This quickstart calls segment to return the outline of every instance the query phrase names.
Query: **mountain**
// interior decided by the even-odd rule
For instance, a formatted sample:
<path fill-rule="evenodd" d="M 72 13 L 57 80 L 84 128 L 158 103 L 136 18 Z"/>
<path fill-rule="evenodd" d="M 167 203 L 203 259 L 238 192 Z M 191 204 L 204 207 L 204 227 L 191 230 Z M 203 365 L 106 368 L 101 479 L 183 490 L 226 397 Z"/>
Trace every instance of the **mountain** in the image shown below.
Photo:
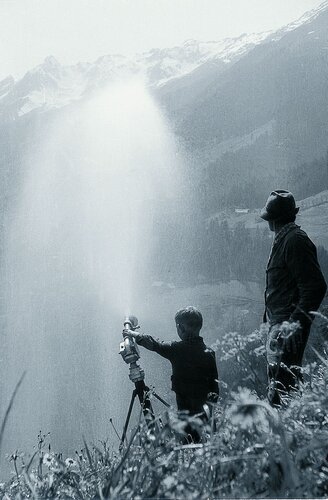
<path fill-rule="evenodd" d="M 197 86 L 201 71 L 206 74 L 207 86 L 200 99 L 188 103 L 188 108 L 182 112 L 178 129 L 180 133 L 199 147 L 208 146 L 208 157 L 221 156 L 224 152 L 237 150 L 257 140 L 258 136 L 270 134 L 274 128 L 278 147 L 283 146 L 286 141 L 293 142 L 287 147 L 291 150 L 297 149 L 298 156 L 308 159 L 306 153 L 308 149 L 307 145 L 300 150 L 296 135 L 312 132 L 317 138 L 314 149 L 317 154 L 321 154 L 320 144 L 325 134 L 322 126 L 325 121 L 327 94 L 326 80 L 328 67 L 327 63 L 328 37 L 328 8 L 309 23 L 287 32 L 278 40 L 274 37 L 269 37 L 238 61 L 222 71 L 213 72 L 209 81 L 208 76 L 208 68 L 199 68 L 195 83 L 191 74 L 184 78 L 184 94 L 193 93 L 192 86 Z M 311 128 L 307 125 L 311 119 Z M 293 133 L 295 127 L 300 129 Z"/>
<path fill-rule="evenodd" d="M 97 90 L 115 81 L 136 76 L 144 79 L 166 115 L 180 142 L 184 146 L 195 189 L 205 216 L 209 216 L 224 206 L 234 207 L 241 204 L 250 207 L 261 205 L 271 187 L 285 186 L 293 190 L 296 170 L 301 166 L 306 175 L 311 176 L 311 162 L 324 156 L 328 148 L 328 85 L 328 0 L 319 7 L 309 12 L 300 19 L 274 32 L 246 35 L 220 41 L 203 42 L 188 40 L 181 46 L 164 49 L 156 49 L 130 57 L 119 55 L 105 55 L 91 63 L 85 62 L 70 66 L 63 66 L 51 55 L 43 63 L 29 71 L 17 82 L 11 76 L 0 82 L 0 144 L 2 148 L 1 163 L 7 184 L 19 174 L 19 164 L 23 145 L 35 140 L 28 134 L 36 125 L 42 130 L 48 126 L 52 115 L 71 106 L 76 106 Z M 315 193 L 303 192 L 302 198 Z M 328 188 L 325 179 L 321 189 Z"/>
<path fill-rule="evenodd" d="M 250 35 L 244 34 L 236 38 L 230 38 L 217 42 L 199 42 L 195 40 L 188 40 L 182 46 L 165 49 L 154 49 L 142 54 L 136 54 L 132 59 L 121 55 L 109 55 L 101 57 L 92 63 L 80 63 L 70 66 L 63 66 L 52 56 L 47 57 L 44 62 L 26 73 L 23 78 L 16 82 L 11 76 L 0 82 L 0 115 L 9 118 L 17 118 L 36 109 L 44 111 L 55 108 L 59 108 L 86 96 L 92 91 L 116 80 L 137 75 L 145 78 L 150 87 L 159 87 L 164 85 L 168 82 L 191 72 L 210 61 L 216 64 L 226 65 L 241 57 L 259 43 L 266 38 L 267 32 L 257 35 Z"/>
<path fill-rule="evenodd" d="M 158 90 L 158 95 L 173 114 L 184 104 L 191 104 L 195 96 L 200 94 L 205 87 L 210 85 L 223 72 L 235 65 L 257 47 L 277 42 L 282 39 L 289 33 L 308 26 L 327 9 L 327 1 L 318 8 L 307 13 L 299 20 L 275 32 L 268 32 L 256 34 L 243 34 L 239 37 L 207 42 L 188 40 L 180 46 L 162 49 L 153 49 L 147 52 L 129 57 L 118 55 L 107 55 L 100 57 L 93 63 L 80 63 L 70 66 L 63 66 L 52 56 L 47 57 L 43 63 L 29 71 L 16 83 L 11 75 L 0 83 L 0 117 L 7 119 L 15 119 L 36 109 L 44 111 L 55 108 L 59 108 L 84 97 L 91 91 L 107 84 L 118 78 L 138 74 L 145 78 L 149 86 Z"/>
<path fill-rule="evenodd" d="M 267 44 L 276 42 L 280 40 L 287 34 L 301 27 L 306 27 L 319 16 L 328 8 L 328 3 L 326 0 L 317 8 L 306 13 L 299 19 L 283 27 L 277 31 L 274 31 L 250 35 L 243 34 L 237 39 L 227 39 L 220 42 L 212 42 L 214 48 L 216 45 L 219 50 L 210 54 L 194 68 L 194 71 L 187 72 L 179 77 L 165 82 L 159 93 L 163 100 L 165 107 L 169 108 L 170 113 L 180 113 L 183 107 L 190 105 L 195 95 L 200 96 L 207 86 L 209 92 L 210 85 L 217 80 L 222 71 L 230 68 L 229 63 L 235 63 L 255 47 L 261 44 Z"/>
<path fill-rule="evenodd" d="M 158 98 L 175 125 L 175 130 L 194 159 L 197 171 L 206 184 L 214 186 L 215 192 L 206 192 L 206 200 L 210 200 L 209 205 L 237 198 L 230 190 L 238 190 L 238 196 L 243 197 L 247 191 L 259 199 L 247 199 L 247 205 L 257 206 L 264 197 L 264 187 L 284 185 L 293 190 L 294 179 L 289 175 L 289 171 L 326 155 L 328 144 L 327 130 L 328 126 L 328 3 L 324 2 L 319 8 L 309 13 L 300 20 L 268 36 L 239 59 L 226 66 L 216 66 L 209 61 L 182 78 L 173 80 L 156 91 Z M 241 192 L 240 179 L 245 183 L 244 193 Z M 328 187 L 327 178 L 322 190 Z M 306 175 L 311 176 L 310 166 Z M 211 212 L 211 205 L 206 209 Z"/>

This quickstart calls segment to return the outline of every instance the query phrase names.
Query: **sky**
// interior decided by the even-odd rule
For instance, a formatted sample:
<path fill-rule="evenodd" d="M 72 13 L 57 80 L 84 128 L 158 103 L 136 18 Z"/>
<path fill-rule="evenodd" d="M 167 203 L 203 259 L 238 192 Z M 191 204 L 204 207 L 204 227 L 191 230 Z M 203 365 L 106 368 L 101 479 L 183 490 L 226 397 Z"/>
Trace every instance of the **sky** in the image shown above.
<path fill-rule="evenodd" d="M 129 55 L 155 48 L 170 47 L 181 44 L 188 39 L 195 39 L 205 41 L 237 36 L 243 33 L 260 32 L 278 28 L 300 17 L 303 13 L 320 5 L 323 0 L 0 0 L 0 80 L 10 74 L 19 79 L 26 71 L 39 64 L 48 56 L 53 55 L 61 64 L 74 64 L 80 61 L 93 61 L 103 55 L 116 53 Z"/>

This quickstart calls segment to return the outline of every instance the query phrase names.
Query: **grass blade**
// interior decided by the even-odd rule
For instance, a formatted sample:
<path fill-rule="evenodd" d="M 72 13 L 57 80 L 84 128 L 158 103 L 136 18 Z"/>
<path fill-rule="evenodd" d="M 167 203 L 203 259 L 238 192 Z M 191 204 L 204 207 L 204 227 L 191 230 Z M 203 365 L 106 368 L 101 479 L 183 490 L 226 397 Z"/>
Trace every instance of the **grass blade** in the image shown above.
<path fill-rule="evenodd" d="M 15 398 L 20 387 L 26 374 L 24 371 L 16 386 L 13 392 L 8 406 L 3 419 L 0 431 L 0 453 L 1 451 L 3 438 L 5 430 L 9 415 L 11 411 Z"/>

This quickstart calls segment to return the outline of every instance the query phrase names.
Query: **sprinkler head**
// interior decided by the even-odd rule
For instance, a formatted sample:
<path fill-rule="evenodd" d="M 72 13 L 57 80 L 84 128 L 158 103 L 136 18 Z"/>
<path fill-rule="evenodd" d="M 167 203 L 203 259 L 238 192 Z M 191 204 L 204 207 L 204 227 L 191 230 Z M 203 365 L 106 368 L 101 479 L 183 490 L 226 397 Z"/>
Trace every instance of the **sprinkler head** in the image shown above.
<path fill-rule="evenodd" d="M 139 328 L 138 321 L 137 317 L 130 315 L 131 316 L 127 316 L 124 321 L 124 329 L 126 329 L 135 330 Z"/>
<path fill-rule="evenodd" d="M 138 346 L 134 338 L 126 333 L 127 330 L 131 330 L 134 331 L 139 328 L 138 320 L 135 316 L 131 315 L 126 317 L 124 321 L 124 325 L 123 336 L 124 340 L 120 344 L 120 350 L 119 352 L 126 363 L 130 365 L 130 378 L 132 381 L 141 380 L 143 379 L 142 370 L 136 362 L 140 357 Z"/>

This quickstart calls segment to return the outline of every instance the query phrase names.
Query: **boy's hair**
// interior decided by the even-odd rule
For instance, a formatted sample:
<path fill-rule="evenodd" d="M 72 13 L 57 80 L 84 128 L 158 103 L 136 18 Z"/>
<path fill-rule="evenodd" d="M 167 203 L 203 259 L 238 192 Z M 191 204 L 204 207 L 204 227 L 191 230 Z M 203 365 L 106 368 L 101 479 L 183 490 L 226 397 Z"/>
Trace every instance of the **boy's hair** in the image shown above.
<path fill-rule="evenodd" d="M 176 323 L 182 325 L 185 329 L 188 334 L 193 335 L 197 335 L 201 329 L 203 324 L 203 320 L 202 315 L 199 310 L 192 306 L 188 306 L 188 307 L 178 310 L 175 315 L 175 319 Z"/>

